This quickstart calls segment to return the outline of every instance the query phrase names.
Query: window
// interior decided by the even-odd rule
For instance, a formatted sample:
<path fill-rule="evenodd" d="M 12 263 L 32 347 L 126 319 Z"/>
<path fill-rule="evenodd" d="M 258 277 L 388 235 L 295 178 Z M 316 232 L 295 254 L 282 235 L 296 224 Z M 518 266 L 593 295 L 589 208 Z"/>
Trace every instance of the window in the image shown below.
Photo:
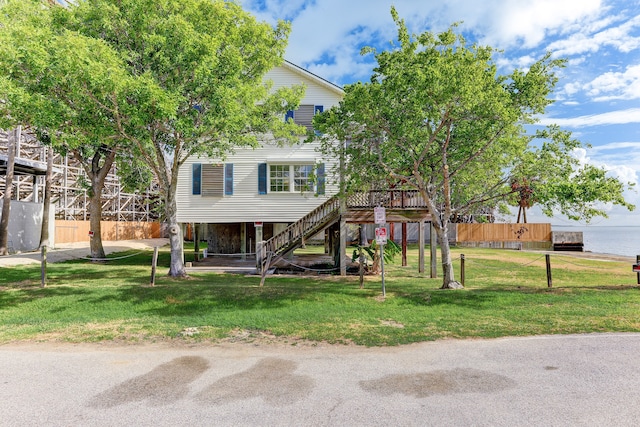
<path fill-rule="evenodd" d="M 269 192 L 286 192 L 290 191 L 290 165 L 270 165 L 269 170 Z"/>
<path fill-rule="evenodd" d="M 233 164 L 216 164 L 218 165 L 196 163 L 192 165 L 192 194 L 207 197 L 220 197 L 233 194 Z"/>
<path fill-rule="evenodd" d="M 324 174 L 324 164 L 320 163 L 318 164 L 260 164 L 258 167 L 258 189 L 259 194 L 267 194 L 267 187 L 269 193 L 310 192 L 316 190 L 316 194 L 324 194 L 325 181 Z"/>
<path fill-rule="evenodd" d="M 304 126 L 310 131 L 314 130 L 312 125 L 313 115 L 323 112 L 323 105 L 300 105 L 297 110 L 291 110 L 286 113 L 285 120 L 293 119 L 294 122 L 299 125 Z"/>
<path fill-rule="evenodd" d="M 294 177 L 294 191 L 301 192 L 312 191 L 314 186 L 313 178 L 314 176 L 313 172 L 314 166 L 312 165 L 293 165 Z"/>

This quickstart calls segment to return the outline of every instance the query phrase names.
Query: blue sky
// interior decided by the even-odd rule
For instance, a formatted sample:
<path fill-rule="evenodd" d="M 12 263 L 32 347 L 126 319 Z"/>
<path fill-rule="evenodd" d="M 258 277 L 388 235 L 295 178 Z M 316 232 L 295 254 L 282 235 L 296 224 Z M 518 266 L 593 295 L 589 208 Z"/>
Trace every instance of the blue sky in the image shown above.
<path fill-rule="evenodd" d="M 582 160 L 604 167 L 613 175 L 626 182 L 636 182 L 636 190 L 627 192 L 627 199 L 639 207 L 631 213 L 617 207 L 609 208 L 610 219 L 592 221 L 599 225 L 640 225 L 640 0 L 395 0 L 241 0 L 242 6 L 263 21 L 274 22 L 278 19 L 291 21 L 292 27 L 286 59 L 340 85 L 368 80 L 373 66 L 372 55 L 362 57 L 359 53 L 362 46 L 373 46 L 384 50 L 396 36 L 396 28 L 390 16 L 390 9 L 393 4 L 412 32 L 439 31 L 456 22 L 462 22 L 459 28 L 468 40 L 490 45 L 504 52 L 495 58 L 501 73 L 509 73 L 514 67 L 525 68 L 548 51 L 569 61 L 562 73 L 554 95 L 556 100 L 539 122 L 543 125 L 555 123 L 573 132 L 575 137 L 592 146 L 575 154 Z M 536 215 L 534 210 L 528 215 L 529 222 L 549 222 L 548 218 Z M 550 221 L 555 224 L 572 224 L 558 216 Z"/>

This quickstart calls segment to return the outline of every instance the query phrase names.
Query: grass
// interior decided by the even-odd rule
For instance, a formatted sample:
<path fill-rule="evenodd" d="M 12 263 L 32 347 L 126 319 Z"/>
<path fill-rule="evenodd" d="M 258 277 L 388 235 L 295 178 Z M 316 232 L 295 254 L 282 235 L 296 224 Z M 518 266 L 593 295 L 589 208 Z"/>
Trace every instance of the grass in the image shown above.
<path fill-rule="evenodd" d="M 127 253 L 113 254 L 120 259 L 99 264 L 82 260 L 48 265 L 47 287 L 40 288 L 40 266 L 0 267 L 0 343 L 20 341 L 117 342 L 155 342 L 159 341 L 204 342 L 223 340 L 271 340 L 296 344 L 302 341 L 357 344 L 370 346 L 393 345 L 447 338 L 469 338 L 614 331 L 640 331 L 640 289 L 629 263 L 582 259 L 552 254 L 553 288 L 547 287 L 544 255 L 529 252 L 483 249 L 453 249 L 457 275 L 460 268 L 459 254 L 465 253 L 465 289 L 460 291 L 438 290 L 442 279 L 431 279 L 417 271 L 418 256 L 416 248 L 410 248 L 407 268 L 395 263 L 385 265 L 386 298 L 381 298 L 381 276 L 366 276 L 364 289 L 360 289 L 358 277 L 320 276 L 268 276 L 264 287 L 259 287 L 260 277 L 194 272 L 188 280 L 176 280 L 164 276 L 169 260 L 168 248 L 163 248 L 159 257 L 160 271 L 154 288 L 149 286 L 151 251 L 120 258 Z"/>

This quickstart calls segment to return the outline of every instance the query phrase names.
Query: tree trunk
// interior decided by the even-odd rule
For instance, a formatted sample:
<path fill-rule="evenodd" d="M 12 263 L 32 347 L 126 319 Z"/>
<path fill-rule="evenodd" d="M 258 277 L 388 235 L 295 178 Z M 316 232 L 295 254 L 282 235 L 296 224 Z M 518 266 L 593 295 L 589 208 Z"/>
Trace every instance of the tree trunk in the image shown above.
<path fill-rule="evenodd" d="M 171 252 L 169 274 L 172 277 L 186 277 L 187 275 L 184 263 L 184 248 L 183 244 L 182 231 L 177 220 L 177 206 L 175 193 L 169 189 L 165 190 L 167 195 L 165 202 L 170 244 Z"/>
<path fill-rule="evenodd" d="M 455 276 L 453 266 L 451 255 L 449 242 L 447 233 L 447 229 L 449 225 L 448 221 L 443 224 L 434 223 L 439 242 L 440 242 L 442 262 L 443 272 L 443 284 L 441 289 L 462 289 L 463 285 L 459 282 L 455 280 Z"/>
<path fill-rule="evenodd" d="M 43 214 L 41 227 L 40 248 L 45 247 L 50 247 L 49 224 L 49 219 L 50 211 L 53 168 L 53 161 L 54 155 L 52 147 L 47 147 L 47 169 L 45 177 L 45 182 L 43 202 Z"/>
<path fill-rule="evenodd" d="M 0 255 L 8 255 L 8 233 L 10 213 L 10 208 L 12 196 L 12 190 L 17 140 L 19 137 L 21 131 L 21 127 L 19 126 L 13 131 L 8 131 L 8 157 L 6 174 L 5 179 L 5 189 L 2 208 L 2 215 L 0 219 Z"/>
<path fill-rule="evenodd" d="M 90 240 L 90 245 L 91 259 L 98 260 L 105 258 L 105 254 L 102 242 L 101 230 L 102 210 L 101 196 L 105 180 L 115 160 L 116 152 L 116 147 L 106 147 L 104 145 L 96 149 L 90 164 L 85 161 L 80 152 L 74 151 L 74 156 L 83 166 L 91 183 L 89 198 L 90 231 L 94 233 Z"/>
<path fill-rule="evenodd" d="M 97 182 L 97 180 L 92 178 L 91 193 L 89 199 L 89 214 L 90 230 L 93 234 L 90 238 L 90 248 L 91 258 L 97 261 L 105 258 L 106 256 L 102 242 L 101 231 L 102 208 L 101 201 L 101 197 L 103 182 L 101 184 Z"/>

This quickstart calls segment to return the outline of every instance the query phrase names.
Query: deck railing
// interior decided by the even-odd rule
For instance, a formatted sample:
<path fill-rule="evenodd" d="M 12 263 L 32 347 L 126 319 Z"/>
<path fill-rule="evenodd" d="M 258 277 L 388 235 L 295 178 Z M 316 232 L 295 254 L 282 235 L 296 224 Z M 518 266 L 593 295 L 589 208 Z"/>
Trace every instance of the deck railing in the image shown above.
<path fill-rule="evenodd" d="M 373 190 L 373 191 L 357 193 L 348 196 L 347 201 L 347 207 L 354 209 L 364 209 L 377 207 L 379 206 L 391 209 L 400 209 L 427 208 L 423 198 L 419 192 L 414 190 Z"/>
<path fill-rule="evenodd" d="M 340 217 L 340 199 L 334 196 L 296 222 L 290 225 L 282 231 L 264 242 L 257 256 L 259 267 L 262 260 L 267 260 L 267 255 L 274 256 L 281 255 L 291 250 L 301 243 L 305 237 L 309 237 L 319 232 Z M 371 209 L 380 206 L 390 209 L 417 209 L 426 208 L 426 204 L 418 191 L 398 190 L 375 190 L 371 191 L 352 194 L 347 197 L 346 205 L 348 209 Z"/>

